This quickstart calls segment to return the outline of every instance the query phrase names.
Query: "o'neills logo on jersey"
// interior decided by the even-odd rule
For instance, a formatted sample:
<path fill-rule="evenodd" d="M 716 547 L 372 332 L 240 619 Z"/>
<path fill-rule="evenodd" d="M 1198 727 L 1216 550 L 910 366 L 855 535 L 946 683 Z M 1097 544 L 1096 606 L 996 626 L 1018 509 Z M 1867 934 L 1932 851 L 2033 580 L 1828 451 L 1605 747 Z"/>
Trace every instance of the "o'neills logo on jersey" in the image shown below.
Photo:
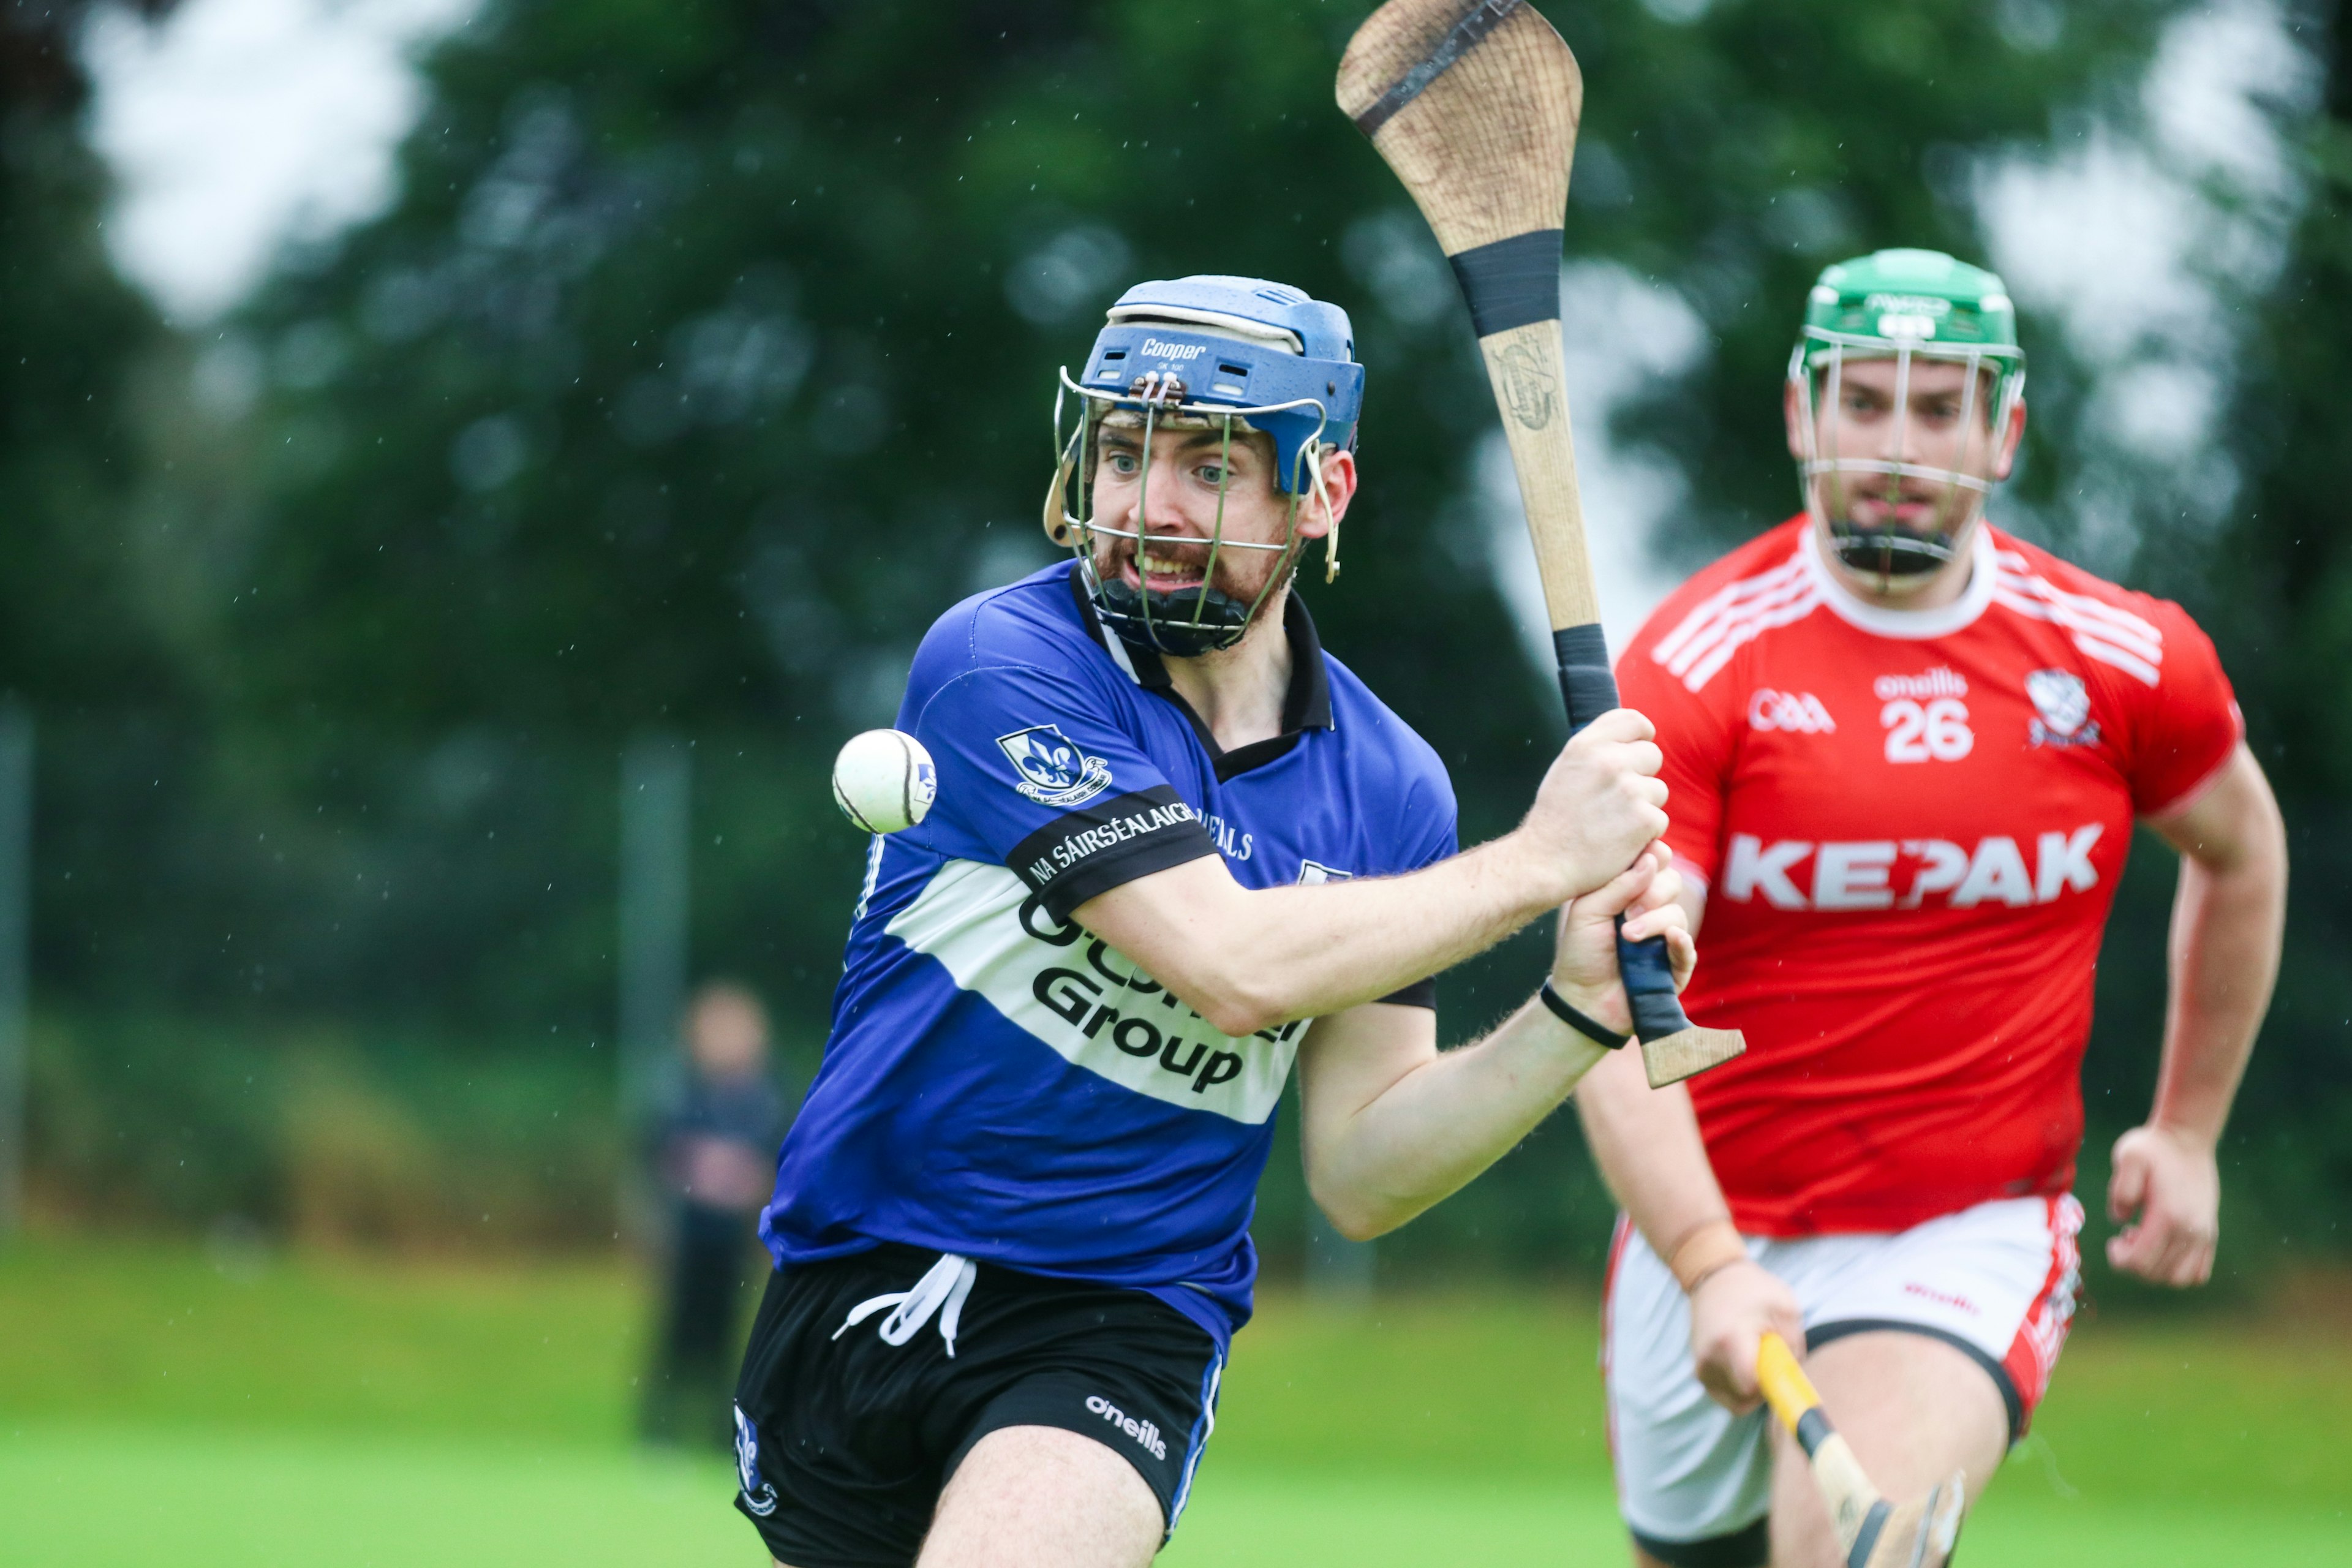
<path fill-rule="evenodd" d="M 1098 1395 L 1087 1398 L 1086 1406 L 1088 1411 L 1102 1417 L 1112 1426 L 1136 1441 L 1157 1459 L 1163 1460 L 1167 1458 L 1167 1447 L 1161 1432 L 1155 1423 L 1129 1416 L 1118 1407 Z"/>
<path fill-rule="evenodd" d="M 1944 839 L 1843 841 L 1762 840 L 1755 835 L 1733 834 L 1719 888 L 1721 897 L 1742 903 L 1760 899 L 1780 910 L 1851 910 L 1969 908 L 1993 903 L 2016 908 L 2052 903 L 2067 891 L 2089 891 L 2099 880 L 2090 853 L 2102 836 L 2103 825 L 2090 824 L 2069 832 L 2043 832 L 2035 837 L 2032 869 L 2018 837 L 1987 836 L 1971 847 Z"/>
<path fill-rule="evenodd" d="M 1144 355 L 1172 362 L 1188 362 L 1204 353 L 1204 345 L 1165 342 L 1147 335 L 1139 352 Z"/>
<path fill-rule="evenodd" d="M 1966 679 L 1948 667 L 1937 666 L 1918 675 L 1883 675 L 1875 679 L 1873 686 L 1874 695 L 1882 701 L 1900 700 L 1926 700 L 1939 698 L 1959 698 L 1967 696 L 1969 689 Z"/>

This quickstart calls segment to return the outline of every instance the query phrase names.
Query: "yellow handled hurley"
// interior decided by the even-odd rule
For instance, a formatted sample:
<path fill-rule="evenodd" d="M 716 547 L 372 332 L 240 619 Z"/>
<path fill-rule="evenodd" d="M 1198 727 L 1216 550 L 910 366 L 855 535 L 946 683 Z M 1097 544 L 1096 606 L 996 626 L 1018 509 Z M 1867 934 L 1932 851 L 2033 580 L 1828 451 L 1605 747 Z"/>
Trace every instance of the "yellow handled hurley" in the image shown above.
<path fill-rule="evenodd" d="M 1892 1506 L 1872 1484 L 1848 1443 L 1832 1427 L 1815 1389 L 1781 1337 L 1768 1331 L 1760 1340 L 1758 1362 L 1758 1378 L 1771 1409 L 1806 1452 L 1848 1568 L 1943 1568 L 1955 1548 L 1965 1499 L 1965 1475 L 1958 1471 L 1932 1489 L 1923 1500 Z"/>

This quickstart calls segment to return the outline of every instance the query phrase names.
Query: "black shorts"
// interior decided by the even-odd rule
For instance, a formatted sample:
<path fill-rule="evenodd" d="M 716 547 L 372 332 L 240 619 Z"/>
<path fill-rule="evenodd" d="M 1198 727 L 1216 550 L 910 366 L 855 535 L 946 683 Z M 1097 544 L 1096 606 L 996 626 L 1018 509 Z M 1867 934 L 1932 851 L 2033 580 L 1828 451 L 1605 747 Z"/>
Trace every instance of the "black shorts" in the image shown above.
<path fill-rule="evenodd" d="M 1174 1309 L 1141 1291 L 1046 1279 L 979 1263 L 966 1296 L 939 1305 L 910 1330 L 885 1297 L 908 1291 L 941 1261 L 937 1254 L 889 1245 L 839 1259 L 779 1269 L 768 1280 L 735 1393 L 740 1509 L 757 1526 L 772 1555 L 794 1568 L 905 1568 L 915 1560 L 946 1481 L 979 1438 L 1003 1426 L 1045 1426 L 1081 1434 L 1122 1455 L 1153 1489 L 1171 1532 L 1213 1421 L 1223 1355 L 1209 1333 Z M 956 1311 L 952 1356 L 941 1329 L 950 1309 Z M 884 1340 L 885 1328 L 902 1331 L 899 1344 Z"/>

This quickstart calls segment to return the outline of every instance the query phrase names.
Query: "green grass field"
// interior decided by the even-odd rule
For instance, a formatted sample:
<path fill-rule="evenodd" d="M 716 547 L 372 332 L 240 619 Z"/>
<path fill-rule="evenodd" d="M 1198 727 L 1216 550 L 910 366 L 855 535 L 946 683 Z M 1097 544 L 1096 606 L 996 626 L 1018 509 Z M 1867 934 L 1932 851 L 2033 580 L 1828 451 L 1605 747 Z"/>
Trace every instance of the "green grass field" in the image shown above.
<path fill-rule="evenodd" d="M 753 1564 L 757 1542 L 727 1506 L 731 1473 L 723 1461 L 646 1457 L 626 1440 L 643 1302 L 614 1268 L 547 1267 L 500 1272 L 305 1258 L 225 1273 L 187 1248 L 40 1241 L 0 1250 L 0 1561 L 14 1568 L 79 1568 L 156 1560 L 189 1568 L 278 1565 Z M 1572 1297 L 1499 1292 L 1390 1300 L 1339 1313 L 1276 1297 L 1237 1344 L 1217 1431 L 1171 1565 L 1622 1563 L 1601 1422 L 1591 1304 Z M 2080 1328 L 2030 1447 L 2014 1459 L 1970 1525 L 1966 1560 L 1980 1564 L 2200 1564 L 2259 1559 L 2271 1568 L 2352 1564 L 2352 1341 L 2345 1317 L 2274 1310 L 2258 1317 Z"/>

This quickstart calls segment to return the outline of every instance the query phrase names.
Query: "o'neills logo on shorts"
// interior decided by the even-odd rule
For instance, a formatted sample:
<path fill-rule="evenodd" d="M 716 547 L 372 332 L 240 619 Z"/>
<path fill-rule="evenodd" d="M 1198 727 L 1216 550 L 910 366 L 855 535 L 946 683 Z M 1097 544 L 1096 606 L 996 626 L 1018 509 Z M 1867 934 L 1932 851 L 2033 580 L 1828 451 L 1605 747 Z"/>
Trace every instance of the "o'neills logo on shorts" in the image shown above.
<path fill-rule="evenodd" d="M 1089 1396 L 1086 1402 L 1087 1408 L 1134 1440 L 1157 1459 L 1166 1460 L 1167 1447 L 1160 1427 L 1149 1420 L 1140 1421 L 1129 1416 L 1100 1396 Z"/>

